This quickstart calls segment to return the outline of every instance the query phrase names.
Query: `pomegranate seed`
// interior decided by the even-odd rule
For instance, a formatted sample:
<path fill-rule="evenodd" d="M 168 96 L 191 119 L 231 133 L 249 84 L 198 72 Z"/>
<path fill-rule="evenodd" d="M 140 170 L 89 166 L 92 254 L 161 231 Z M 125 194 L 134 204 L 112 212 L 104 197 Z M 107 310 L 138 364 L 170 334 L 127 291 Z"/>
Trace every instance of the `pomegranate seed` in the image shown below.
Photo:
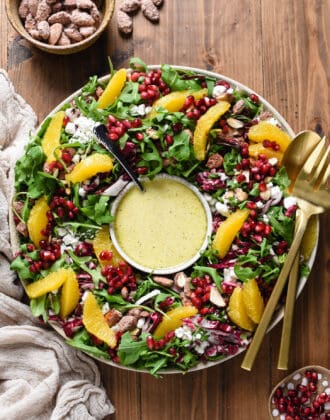
<path fill-rule="evenodd" d="M 114 132 L 112 132 L 108 134 L 108 138 L 113 141 L 117 141 L 119 138 L 118 134 Z"/>
<path fill-rule="evenodd" d="M 255 104 L 259 103 L 259 97 L 255 94 L 250 94 L 250 98 L 252 102 L 257 103 Z"/>
<path fill-rule="evenodd" d="M 148 168 L 144 166 L 140 167 L 138 167 L 137 170 L 138 174 L 143 175 L 147 173 L 148 172 Z"/>
<path fill-rule="evenodd" d="M 100 260 L 111 260 L 113 255 L 111 251 L 103 250 L 99 255 Z"/>
<path fill-rule="evenodd" d="M 165 136 L 165 141 L 168 146 L 171 146 L 172 145 L 174 141 L 173 136 L 172 136 L 168 134 Z"/>

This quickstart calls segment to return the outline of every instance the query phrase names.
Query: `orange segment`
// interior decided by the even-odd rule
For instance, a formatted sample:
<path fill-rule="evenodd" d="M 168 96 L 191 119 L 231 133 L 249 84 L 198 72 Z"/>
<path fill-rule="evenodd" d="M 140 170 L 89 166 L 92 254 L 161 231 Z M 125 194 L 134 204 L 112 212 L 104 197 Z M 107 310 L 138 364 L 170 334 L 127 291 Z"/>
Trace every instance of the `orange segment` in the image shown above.
<path fill-rule="evenodd" d="M 263 143 L 255 143 L 249 145 L 249 155 L 257 159 L 259 154 L 264 154 L 268 159 L 273 158 L 277 158 L 279 163 L 281 163 L 283 157 L 283 153 L 272 150 L 274 149 L 269 148 L 265 148 L 262 144 Z"/>
<path fill-rule="evenodd" d="M 92 177 L 99 173 L 112 171 L 113 166 L 112 159 L 108 155 L 96 153 L 90 155 L 81 161 L 73 168 L 72 172 L 66 175 L 66 180 L 73 183 L 82 182 Z"/>
<path fill-rule="evenodd" d="M 252 126 L 249 130 L 248 134 L 248 138 L 251 140 L 259 143 L 265 141 L 263 140 L 268 140 L 276 142 L 280 146 L 280 150 L 283 154 L 291 141 L 291 139 L 289 135 L 278 127 L 266 121 L 261 121 L 257 124 Z"/>
<path fill-rule="evenodd" d="M 211 129 L 216 122 L 230 107 L 230 103 L 223 101 L 219 101 L 217 104 L 211 107 L 198 119 L 196 127 L 194 132 L 193 145 L 195 156 L 197 159 L 201 161 L 205 159 L 207 146 L 207 141 L 208 135 Z"/>
<path fill-rule="evenodd" d="M 234 239 L 249 215 L 249 209 L 239 209 L 235 211 L 235 212 L 228 216 L 228 218 L 220 224 L 218 228 L 212 244 L 213 249 L 217 251 L 220 258 L 224 258 L 229 250 Z"/>
<path fill-rule="evenodd" d="M 253 321 L 249 318 L 244 304 L 243 297 L 243 289 L 237 286 L 234 290 L 229 300 L 228 311 L 228 315 L 232 322 L 241 328 L 249 331 L 253 331 L 255 327 Z"/>
<path fill-rule="evenodd" d="M 170 112 L 177 112 L 181 110 L 184 104 L 186 98 L 191 95 L 197 100 L 207 95 L 207 89 L 202 89 L 198 91 L 188 91 L 190 90 L 178 91 L 172 92 L 162 97 L 155 102 L 152 109 L 148 115 L 148 118 L 153 118 L 157 113 L 157 108 L 164 108 Z"/>
<path fill-rule="evenodd" d="M 66 318 L 67 316 L 71 314 L 76 307 L 79 301 L 80 297 L 79 286 L 78 281 L 74 272 L 72 269 L 68 269 L 67 278 L 63 285 L 61 290 L 60 307 L 60 315 L 62 319 Z"/>
<path fill-rule="evenodd" d="M 255 324 L 259 324 L 261 318 L 264 310 L 264 302 L 262 297 L 257 283 L 255 279 L 251 279 L 244 283 L 243 289 L 243 293 L 242 293 L 244 305 L 248 316 Z"/>
<path fill-rule="evenodd" d="M 27 295 L 31 298 L 37 298 L 49 292 L 53 292 L 62 286 L 67 279 L 69 274 L 72 270 L 70 269 L 66 269 L 62 268 L 55 272 L 52 272 L 45 277 L 41 279 L 29 284 L 25 288 Z"/>
<path fill-rule="evenodd" d="M 167 312 L 163 319 L 157 327 L 154 333 L 154 338 L 160 338 L 164 336 L 169 332 L 174 330 L 182 325 L 182 321 L 184 318 L 188 318 L 193 316 L 197 314 L 198 312 L 197 308 L 193 306 L 182 306 L 173 309 Z"/>
<path fill-rule="evenodd" d="M 96 299 L 93 294 L 89 292 L 85 300 L 83 308 L 83 316 L 82 320 L 85 327 L 88 332 L 107 344 L 108 346 L 112 348 L 116 347 L 117 342 L 116 335 L 115 331 L 110 328 L 98 304 Z"/>
<path fill-rule="evenodd" d="M 46 238 L 41 232 L 46 228 L 48 221 L 47 217 L 47 213 L 50 209 L 47 203 L 45 195 L 36 201 L 30 213 L 27 223 L 27 227 L 29 234 L 30 238 L 36 247 L 39 247 L 40 240 L 44 240 Z"/>
<path fill-rule="evenodd" d="M 96 234 L 93 240 L 93 246 L 95 254 L 98 259 L 101 266 L 111 265 L 117 267 L 120 262 L 124 261 L 114 246 L 110 238 L 109 229 L 109 225 L 104 225 Z M 100 259 L 100 255 L 102 251 L 110 251 L 112 254 L 112 258 L 108 260 Z"/>
<path fill-rule="evenodd" d="M 65 111 L 59 111 L 53 116 L 47 128 L 41 143 L 42 148 L 46 156 L 46 162 L 50 162 L 56 160 L 54 155 L 54 151 L 60 144 L 60 140 L 64 117 L 65 117 Z M 61 153 L 58 151 L 59 155 Z"/>
<path fill-rule="evenodd" d="M 109 106 L 114 103 L 117 98 L 120 94 L 123 89 L 126 82 L 126 76 L 127 74 L 126 69 L 120 69 L 113 75 L 109 81 L 107 86 L 98 100 L 97 107 L 101 109 L 107 108 Z"/>

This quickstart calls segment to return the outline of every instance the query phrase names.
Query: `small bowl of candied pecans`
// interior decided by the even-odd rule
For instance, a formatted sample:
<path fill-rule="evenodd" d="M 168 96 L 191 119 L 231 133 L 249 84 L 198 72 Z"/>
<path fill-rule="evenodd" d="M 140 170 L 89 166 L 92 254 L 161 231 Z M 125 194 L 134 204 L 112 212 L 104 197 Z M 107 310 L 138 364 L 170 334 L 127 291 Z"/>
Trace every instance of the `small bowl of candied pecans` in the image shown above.
<path fill-rule="evenodd" d="M 64 55 L 75 53 L 85 49 L 93 44 L 107 27 L 114 11 L 115 0 L 10 0 L 6 0 L 6 9 L 8 18 L 15 30 L 30 43 L 42 50 L 50 53 Z"/>

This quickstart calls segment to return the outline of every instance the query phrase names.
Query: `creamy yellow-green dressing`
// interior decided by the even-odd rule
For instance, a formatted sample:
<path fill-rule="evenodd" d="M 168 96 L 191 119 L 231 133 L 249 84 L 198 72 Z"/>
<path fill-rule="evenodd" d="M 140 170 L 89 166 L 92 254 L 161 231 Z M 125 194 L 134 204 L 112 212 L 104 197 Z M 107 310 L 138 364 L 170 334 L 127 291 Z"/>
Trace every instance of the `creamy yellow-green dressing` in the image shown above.
<path fill-rule="evenodd" d="M 207 218 L 206 211 L 200 199 L 189 187 L 178 181 L 168 178 L 160 178 L 144 183 L 145 192 L 141 193 L 135 186 L 128 190 L 119 203 L 115 213 L 115 219 L 113 227 L 116 239 L 123 252 L 137 264 L 152 269 L 159 269 L 172 267 L 182 264 L 195 256 L 201 248 L 205 240 L 207 232 Z"/>

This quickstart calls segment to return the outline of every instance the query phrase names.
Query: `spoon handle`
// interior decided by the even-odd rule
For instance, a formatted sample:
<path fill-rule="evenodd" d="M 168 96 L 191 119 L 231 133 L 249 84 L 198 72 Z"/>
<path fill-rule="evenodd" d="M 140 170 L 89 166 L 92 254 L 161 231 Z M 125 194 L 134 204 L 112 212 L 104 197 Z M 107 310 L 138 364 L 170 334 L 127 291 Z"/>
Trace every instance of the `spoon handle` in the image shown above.
<path fill-rule="evenodd" d="M 100 142 L 117 160 L 132 180 L 138 187 L 143 193 L 144 189 L 137 177 L 132 170 L 132 169 L 126 160 L 118 147 L 112 142 L 108 139 L 107 134 L 107 129 L 102 123 L 94 127 L 94 132 Z"/>
<path fill-rule="evenodd" d="M 307 224 L 310 214 L 301 212 L 294 238 L 286 259 L 271 295 L 269 300 L 266 305 L 265 309 L 260 322 L 256 330 L 252 340 L 241 365 L 242 369 L 251 370 L 260 347 L 279 300 L 295 258 L 298 252 Z"/>
<path fill-rule="evenodd" d="M 297 287 L 299 270 L 299 254 L 296 255 L 293 265 L 291 269 L 288 283 L 288 287 L 286 299 L 284 315 L 282 329 L 281 341 L 277 368 L 283 370 L 288 370 L 289 351 L 293 318 L 296 295 L 296 291 Z"/>

